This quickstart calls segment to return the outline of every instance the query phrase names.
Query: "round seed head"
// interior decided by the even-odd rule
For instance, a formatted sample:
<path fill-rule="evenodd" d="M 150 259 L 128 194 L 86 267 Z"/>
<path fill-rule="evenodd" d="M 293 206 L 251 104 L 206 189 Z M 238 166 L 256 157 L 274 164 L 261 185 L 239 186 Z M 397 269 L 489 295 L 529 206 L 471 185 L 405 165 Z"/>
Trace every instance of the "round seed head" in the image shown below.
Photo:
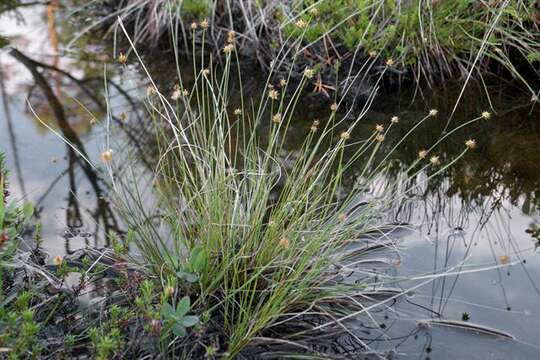
<path fill-rule="evenodd" d="M 476 146 L 476 141 L 473 139 L 468 139 L 465 143 L 466 147 L 470 149 L 474 149 Z"/>
<path fill-rule="evenodd" d="M 127 62 L 127 56 L 122 52 L 121 51 L 118 57 L 118 62 L 121 64 L 126 64 Z"/>
<path fill-rule="evenodd" d="M 106 163 L 110 163 L 112 161 L 113 155 L 113 151 L 110 149 L 106 150 L 101 153 L 101 158 L 102 162 Z"/>
<path fill-rule="evenodd" d="M 310 68 L 306 68 L 304 71 L 304 76 L 309 79 L 311 79 L 314 75 L 314 70 Z"/>
<path fill-rule="evenodd" d="M 283 238 L 281 238 L 279 242 L 279 245 L 284 248 L 288 248 L 290 245 L 290 240 L 285 237 Z"/>
<path fill-rule="evenodd" d="M 303 29 L 307 26 L 307 24 L 304 20 L 300 19 L 294 24 L 298 27 L 298 28 Z"/>
<path fill-rule="evenodd" d="M 268 97 L 272 99 L 272 100 L 276 100 L 278 99 L 279 93 L 278 91 L 274 89 L 270 89 L 268 92 Z"/>
<path fill-rule="evenodd" d="M 63 260 L 62 256 L 58 255 L 54 257 L 53 260 L 54 265 L 59 266 L 62 264 Z"/>

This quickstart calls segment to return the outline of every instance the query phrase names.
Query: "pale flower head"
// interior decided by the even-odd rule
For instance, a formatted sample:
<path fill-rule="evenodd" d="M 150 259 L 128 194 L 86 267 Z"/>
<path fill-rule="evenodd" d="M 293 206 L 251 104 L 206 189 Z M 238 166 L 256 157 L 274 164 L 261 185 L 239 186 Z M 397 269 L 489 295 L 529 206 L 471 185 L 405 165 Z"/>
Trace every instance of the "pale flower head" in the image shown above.
<path fill-rule="evenodd" d="M 320 13 L 318 8 L 316 7 L 312 7 L 309 11 L 309 13 L 313 16 L 318 16 Z"/>
<path fill-rule="evenodd" d="M 304 29 L 307 25 L 307 24 L 304 20 L 300 19 L 297 21 L 296 21 L 295 25 L 299 28 Z"/>
<path fill-rule="evenodd" d="M 112 160 L 113 156 L 113 152 L 111 149 L 107 149 L 102 152 L 100 157 L 101 157 L 102 162 L 106 163 L 110 163 Z"/>
<path fill-rule="evenodd" d="M 126 64 L 127 62 L 127 56 L 122 52 L 121 51 L 118 57 L 118 62 L 121 64 Z"/>
<path fill-rule="evenodd" d="M 418 157 L 421 159 L 425 159 L 427 157 L 428 151 L 423 149 L 418 152 Z"/>
<path fill-rule="evenodd" d="M 337 103 L 333 103 L 330 108 L 332 112 L 337 112 L 338 108 L 338 104 Z"/>
<path fill-rule="evenodd" d="M 280 123 L 282 119 L 282 117 L 280 113 L 275 113 L 277 114 L 274 114 L 272 118 L 272 122 L 276 123 Z"/>
<path fill-rule="evenodd" d="M 375 137 L 376 141 L 381 142 L 383 142 L 385 140 L 385 136 L 383 134 L 379 134 Z"/>
<path fill-rule="evenodd" d="M 210 74 L 210 70 L 207 68 L 206 68 L 202 70 L 202 75 L 206 77 Z"/>
<path fill-rule="evenodd" d="M 304 71 L 304 75 L 306 78 L 311 79 L 314 75 L 315 71 L 311 68 L 306 68 Z"/>
<path fill-rule="evenodd" d="M 430 163 L 433 165 L 440 165 L 440 160 L 439 156 L 432 156 L 430 159 Z"/>
<path fill-rule="evenodd" d="M 196 30 L 198 27 L 198 26 L 197 22 L 192 22 L 190 26 L 192 30 Z"/>
<path fill-rule="evenodd" d="M 167 286 L 165 289 L 165 294 L 169 297 L 173 296 L 175 291 L 174 287 L 171 286 Z"/>
<path fill-rule="evenodd" d="M 151 96 L 156 94 L 156 89 L 152 86 L 148 86 L 147 89 L 147 96 Z"/>
<path fill-rule="evenodd" d="M 208 20 L 206 19 L 207 18 L 203 19 L 200 23 L 201 28 L 206 29 L 208 28 L 209 24 Z"/>
<path fill-rule="evenodd" d="M 340 138 L 343 140 L 347 140 L 350 139 L 350 133 L 348 131 L 344 131 L 340 134 Z"/>
<path fill-rule="evenodd" d="M 278 91 L 274 89 L 270 89 L 268 92 L 268 97 L 272 99 L 272 100 L 276 100 L 278 99 L 279 93 Z"/>
<path fill-rule="evenodd" d="M 474 149 L 476 146 L 476 141 L 473 139 L 468 139 L 465 143 L 466 147 L 470 149 Z"/>
<path fill-rule="evenodd" d="M 399 117 L 397 116 L 393 116 L 391 119 L 391 123 L 395 123 L 393 124 L 399 123 Z"/>
<path fill-rule="evenodd" d="M 483 111 L 481 114 L 481 116 L 482 118 L 487 120 L 490 119 L 491 115 L 491 113 L 487 111 Z"/>
<path fill-rule="evenodd" d="M 370 58 L 374 58 L 378 55 L 377 51 L 373 50 L 372 50 L 368 52 L 368 54 Z"/>
<path fill-rule="evenodd" d="M 386 61 L 386 65 L 389 66 L 393 66 L 395 63 L 393 59 L 392 58 L 388 58 Z"/>
<path fill-rule="evenodd" d="M 172 92 L 171 97 L 171 99 L 175 101 L 179 99 L 182 93 L 180 89 L 176 89 Z"/>
<path fill-rule="evenodd" d="M 63 260 L 62 256 L 58 255 L 54 257 L 53 260 L 54 265 L 59 266 L 63 263 Z"/>
<path fill-rule="evenodd" d="M 436 109 L 431 109 L 429 112 L 429 116 L 430 116 L 434 117 L 438 115 L 438 110 Z"/>
<path fill-rule="evenodd" d="M 384 130 L 384 126 L 380 124 L 377 124 L 375 128 L 377 132 L 383 132 Z"/>
<path fill-rule="evenodd" d="M 235 31 L 232 31 L 232 30 L 228 32 L 227 37 L 227 42 L 230 44 L 234 43 L 236 35 Z"/>
<path fill-rule="evenodd" d="M 240 108 L 236 108 L 234 111 L 234 115 L 240 116 L 242 114 L 242 110 Z"/>
<path fill-rule="evenodd" d="M 284 79 L 280 79 L 280 85 L 281 87 L 285 87 L 287 85 L 287 81 Z"/>
<path fill-rule="evenodd" d="M 233 52 L 234 50 L 234 46 L 233 44 L 229 44 L 227 45 L 223 48 L 223 52 L 226 54 L 229 54 Z"/>
<path fill-rule="evenodd" d="M 284 237 L 280 239 L 279 244 L 280 246 L 284 248 L 288 248 L 290 246 L 290 242 L 288 238 Z"/>
<path fill-rule="evenodd" d="M 186 97 L 189 96 L 189 91 L 187 89 L 183 89 L 185 90 L 182 90 L 182 95 Z"/>
<path fill-rule="evenodd" d="M 320 121 L 318 120 L 314 120 L 311 125 L 310 130 L 313 132 L 317 131 L 320 124 Z"/>

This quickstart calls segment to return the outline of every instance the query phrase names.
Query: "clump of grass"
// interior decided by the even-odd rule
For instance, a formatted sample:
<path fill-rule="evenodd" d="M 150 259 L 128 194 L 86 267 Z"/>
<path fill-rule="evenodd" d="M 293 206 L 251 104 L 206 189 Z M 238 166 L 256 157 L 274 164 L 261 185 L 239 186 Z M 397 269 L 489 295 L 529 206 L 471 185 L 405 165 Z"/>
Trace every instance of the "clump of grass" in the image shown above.
<path fill-rule="evenodd" d="M 287 77 L 275 84 L 268 78 L 264 93 L 255 96 L 243 93 L 241 70 L 238 64 L 235 43 L 233 39 L 223 48 L 225 59 L 223 68 L 216 68 L 210 56 L 193 57 L 195 82 L 189 89 L 179 72 L 177 86 L 162 92 L 152 80 L 147 93 L 148 112 L 155 129 L 159 154 L 152 179 L 148 185 L 143 179 L 131 181 L 137 172 L 125 156 L 109 160 L 118 208 L 135 234 L 134 238 L 142 263 L 165 282 L 176 282 L 178 297 L 171 301 L 170 310 L 182 306 L 178 299 L 187 297 L 202 321 L 200 332 L 178 332 L 167 351 L 189 358 L 214 351 L 211 344 L 217 342 L 223 356 L 234 358 L 255 340 L 268 339 L 267 335 L 277 328 L 289 328 L 288 341 L 306 351 L 302 342 L 321 329 L 348 331 L 340 322 L 367 311 L 359 299 L 369 283 L 377 289 L 385 284 L 369 273 L 361 283 L 352 284 L 338 281 L 343 274 L 362 272 L 354 263 L 359 246 L 366 246 L 362 236 L 381 227 L 381 214 L 391 202 L 407 193 L 407 178 L 389 184 L 366 203 L 365 194 L 386 172 L 391 154 L 404 140 L 389 148 L 385 148 L 385 135 L 400 122 L 396 116 L 366 134 L 359 134 L 355 126 L 361 122 L 376 92 L 371 93 L 362 111 L 348 119 L 337 115 L 344 104 L 339 101 L 332 105 L 328 118 L 315 121 L 305 134 L 301 148 L 294 154 L 287 154 L 285 140 L 293 119 L 301 110 L 296 107 L 308 82 L 317 71 L 305 68 L 301 82 L 290 89 Z M 413 177 L 429 168 L 433 168 L 427 181 L 463 156 L 470 148 L 465 146 L 461 154 L 445 163 L 434 152 L 436 146 L 456 128 L 443 137 L 408 169 L 407 176 Z M 324 325 L 307 327 L 302 319 L 316 316 Z M 409 136 L 421 123 L 438 115 L 433 109 L 404 136 Z M 240 92 L 240 106 L 233 106 L 229 101 L 232 91 Z M 133 52 L 145 73 L 150 76 L 132 42 Z M 393 246 L 381 239 L 368 246 Z M 352 182 L 345 181 L 353 171 L 358 174 Z M 240 85 L 236 89 L 231 87 L 232 78 Z M 382 152 L 380 162 L 374 163 L 374 158 Z M 205 28 L 195 30 L 205 36 Z M 114 164 L 122 164 L 123 171 Z"/>

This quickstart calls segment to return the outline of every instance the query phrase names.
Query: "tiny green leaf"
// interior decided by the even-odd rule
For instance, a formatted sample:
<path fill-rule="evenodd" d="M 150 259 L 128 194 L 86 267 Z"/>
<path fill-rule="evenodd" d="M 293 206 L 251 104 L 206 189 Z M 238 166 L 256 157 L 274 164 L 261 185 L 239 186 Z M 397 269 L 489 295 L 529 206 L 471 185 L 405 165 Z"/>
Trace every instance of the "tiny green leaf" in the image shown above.
<path fill-rule="evenodd" d="M 169 319 L 176 317 L 176 313 L 173 307 L 168 303 L 164 303 L 161 309 L 161 313 L 164 318 Z"/>
<path fill-rule="evenodd" d="M 34 213 L 34 209 L 33 205 L 29 202 L 25 202 L 23 206 L 23 211 L 24 221 L 27 222 L 31 218 Z"/>
<path fill-rule="evenodd" d="M 181 324 L 177 323 L 174 326 L 173 324 L 172 330 L 174 334 L 175 335 L 179 337 L 184 337 L 186 334 L 186 329 Z"/>
<path fill-rule="evenodd" d="M 199 323 L 199 319 L 197 316 L 189 315 L 187 316 L 185 316 L 180 322 L 181 325 L 187 328 L 187 327 L 191 327 Z"/>
<path fill-rule="evenodd" d="M 191 266 L 191 267 L 195 272 L 199 272 L 204 269 L 204 268 L 206 264 L 206 253 L 203 247 L 201 246 L 195 246 L 192 250 L 190 256 L 189 262 Z"/>
<path fill-rule="evenodd" d="M 181 318 L 189 311 L 190 307 L 190 299 L 188 296 L 184 296 L 179 302 L 176 309 L 176 317 Z"/>

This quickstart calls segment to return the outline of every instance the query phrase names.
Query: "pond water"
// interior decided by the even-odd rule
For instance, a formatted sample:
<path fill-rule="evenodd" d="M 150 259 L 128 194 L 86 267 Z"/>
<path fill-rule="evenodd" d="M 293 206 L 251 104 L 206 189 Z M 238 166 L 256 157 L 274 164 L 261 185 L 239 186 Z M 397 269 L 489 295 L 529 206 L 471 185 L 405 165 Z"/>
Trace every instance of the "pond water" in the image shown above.
<path fill-rule="evenodd" d="M 389 303 L 372 313 L 374 319 L 359 319 L 358 334 L 372 349 L 386 351 L 389 357 L 419 359 L 535 359 L 540 349 L 540 257 L 536 249 L 540 244 L 540 158 L 539 110 L 529 103 L 530 98 L 507 85 L 492 90 L 490 100 L 472 84 L 452 116 L 452 124 L 460 124 L 491 108 L 495 109 L 492 119 L 468 127 L 446 142 L 440 151 L 443 158 L 450 158 L 462 151 L 465 138 L 474 137 L 479 147 L 427 186 L 419 186 L 412 196 L 388 214 L 388 221 L 406 224 L 389 235 L 399 244 L 399 256 L 382 273 L 412 278 L 409 282 L 400 282 L 399 286 L 415 288 L 405 299 Z M 44 7 L 37 7 L 23 11 L 24 24 L 11 17 L 0 17 L 0 33 L 14 37 L 12 43 L 28 58 L 54 66 L 76 77 L 76 81 L 57 71 L 45 71 L 43 79 L 52 91 L 53 98 L 45 96 L 44 85 L 24 62 L 5 51 L 0 53 L 2 100 L 0 104 L 0 151 L 5 152 L 8 167 L 11 171 L 10 190 L 16 198 L 29 200 L 37 204 L 39 220 L 43 223 L 44 247 L 52 254 L 63 254 L 88 245 L 104 246 L 109 230 L 122 231 L 122 226 L 107 198 L 107 184 L 99 179 L 98 172 L 76 160 L 75 151 L 83 151 L 88 158 L 96 160 L 107 143 L 105 115 L 108 111 L 125 123 L 125 139 L 140 139 L 137 134 L 140 124 L 133 102 L 141 85 L 126 74 L 114 74 L 108 69 L 110 104 L 104 103 L 103 61 L 108 50 L 86 43 L 78 50 L 62 51 L 62 42 L 69 32 L 69 22 L 57 24 L 59 35 L 53 37 Z M 460 93 L 457 87 L 425 90 L 423 98 L 413 88 L 380 94 L 361 127 L 369 128 L 396 115 L 400 117 L 400 128 L 390 136 L 389 143 L 398 139 L 431 108 L 440 109 L 439 117 L 424 124 L 414 136 L 406 141 L 395 157 L 402 164 L 408 165 L 416 158 L 418 150 L 438 139 Z M 294 131 L 303 132 L 321 110 L 316 108 L 306 110 L 291 131 L 289 147 L 292 151 L 297 145 Z M 513 339 L 480 332 L 468 326 L 444 326 L 433 319 L 457 321 L 491 328 L 510 335 Z M 66 144 L 56 133 L 70 139 L 76 150 Z M 62 105 L 59 114 L 55 100 Z"/>

